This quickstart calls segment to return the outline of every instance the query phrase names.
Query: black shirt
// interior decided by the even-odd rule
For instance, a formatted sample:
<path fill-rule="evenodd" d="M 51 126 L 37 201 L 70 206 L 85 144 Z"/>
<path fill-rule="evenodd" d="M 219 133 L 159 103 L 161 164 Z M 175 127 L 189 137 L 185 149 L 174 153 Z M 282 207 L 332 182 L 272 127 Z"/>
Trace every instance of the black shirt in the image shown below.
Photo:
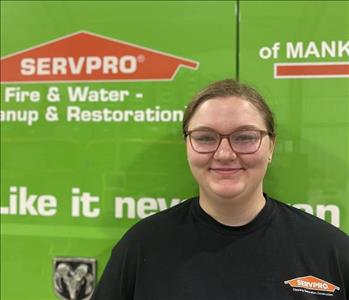
<path fill-rule="evenodd" d="M 94 300 L 130 299 L 141 300 L 253 300 L 276 299 L 280 300 L 293 299 L 349 299 L 349 239 L 347 235 L 333 226 L 307 213 L 272 199 L 266 196 L 266 204 L 256 218 L 244 226 L 234 227 L 223 225 L 204 212 L 200 206 L 198 198 L 193 198 L 141 221 L 131 228 L 113 249 L 112 254 L 93 297 Z"/>

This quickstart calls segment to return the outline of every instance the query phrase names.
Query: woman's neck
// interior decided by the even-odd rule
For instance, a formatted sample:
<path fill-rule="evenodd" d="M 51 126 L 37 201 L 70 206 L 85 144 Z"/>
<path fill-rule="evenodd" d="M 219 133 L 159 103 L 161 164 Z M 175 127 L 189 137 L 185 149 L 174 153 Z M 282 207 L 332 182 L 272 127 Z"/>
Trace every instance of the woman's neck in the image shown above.
<path fill-rule="evenodd" d="M 262 190 L 258 191 L 253 194 L 249 195 L 243 195 L 228 199 L 216 197 L 208 197 L 200 188 L 200 198 L 199 202 L 201 207 L 206 213 L 212 217 L 217 221 L 222 224 L 230 226 L 242 226 L 252 221 L 259 213 L 265 205 L 266 201 L 263 195 Z"/>

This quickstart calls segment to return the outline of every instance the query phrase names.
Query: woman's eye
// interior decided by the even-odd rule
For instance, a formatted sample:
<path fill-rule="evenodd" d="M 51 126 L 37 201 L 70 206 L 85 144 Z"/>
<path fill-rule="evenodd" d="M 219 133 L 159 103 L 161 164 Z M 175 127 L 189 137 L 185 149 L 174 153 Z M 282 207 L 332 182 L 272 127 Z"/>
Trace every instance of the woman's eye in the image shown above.
<path fill-rule="evenodd" d="M 238 140 L 249 140 L 253 139 L 253 137 L 248 135 L 240 135 L 235 138 Z"/>
<path fill-rule="evenodd" d="M 211 141 L 215 140 L 215 138 L 211 136 L 200 136 L 198 139 L 201 141 Z"/>
<path fill-rule="evenodd" d="M 253 142 L 257 140 L 258 140 L 258 136 L 254 135 L 244 134 L 239 135 L 235 136 L 233 140 L 237 142 Z"/>
<path fill-rule="evenodd" d="M 194 139 L 198 142 L 214 142 L 216 141 L 216 137 L 211 135 L 201 135 L 197 136 L 194 136 Z"/>

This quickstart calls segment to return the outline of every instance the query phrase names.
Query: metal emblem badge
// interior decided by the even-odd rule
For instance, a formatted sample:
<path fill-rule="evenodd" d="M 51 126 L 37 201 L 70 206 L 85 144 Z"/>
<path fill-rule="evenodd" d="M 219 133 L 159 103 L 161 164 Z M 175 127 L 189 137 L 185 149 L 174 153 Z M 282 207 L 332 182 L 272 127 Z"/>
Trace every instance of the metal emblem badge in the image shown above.
<path fill-rule="evenodd" d="M 56 294 L 60 299 L 67 300 L 87 300 L 91 297 L 95 287 L 96 277 L 96 259 L 73 257 L 55 257 L 53 264 L 53 281 Z"/>

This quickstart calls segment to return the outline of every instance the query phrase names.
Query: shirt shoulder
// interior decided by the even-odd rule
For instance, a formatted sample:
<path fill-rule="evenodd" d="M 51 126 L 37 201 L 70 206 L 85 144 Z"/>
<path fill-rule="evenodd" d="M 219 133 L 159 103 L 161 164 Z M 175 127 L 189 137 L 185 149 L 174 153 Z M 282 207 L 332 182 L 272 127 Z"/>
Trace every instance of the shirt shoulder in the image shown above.
<path fill-rule="evenodd" d="M 193 222 L 192 215 L 192 202 L 198 199 L 196 198 L 190 198 L 174 206 L 154 214 L 139 221 L 128 230 L 120 242 L 123 240 L 130 242 L 145 240 L 154 240 L 162 237 L 166 237 L 172 234 L 177 235 L 183 230 L 187 230 L 189 225 Z"/>
<path fill-rule="evenodd" d="M 301 237 L 307 238 L 314 241 L 323 241 L 329 244 L 343 245 L 342 246 L 349 250 L 349 236 L 338 228 L 331 224 L 321 219 L 302 210 L 274 199 L 270 199 L 275 203 L 275 207 L 276 211 L 275 218 L 277 222 L 282 228 L 286 232 L 292 232 Z"/>

